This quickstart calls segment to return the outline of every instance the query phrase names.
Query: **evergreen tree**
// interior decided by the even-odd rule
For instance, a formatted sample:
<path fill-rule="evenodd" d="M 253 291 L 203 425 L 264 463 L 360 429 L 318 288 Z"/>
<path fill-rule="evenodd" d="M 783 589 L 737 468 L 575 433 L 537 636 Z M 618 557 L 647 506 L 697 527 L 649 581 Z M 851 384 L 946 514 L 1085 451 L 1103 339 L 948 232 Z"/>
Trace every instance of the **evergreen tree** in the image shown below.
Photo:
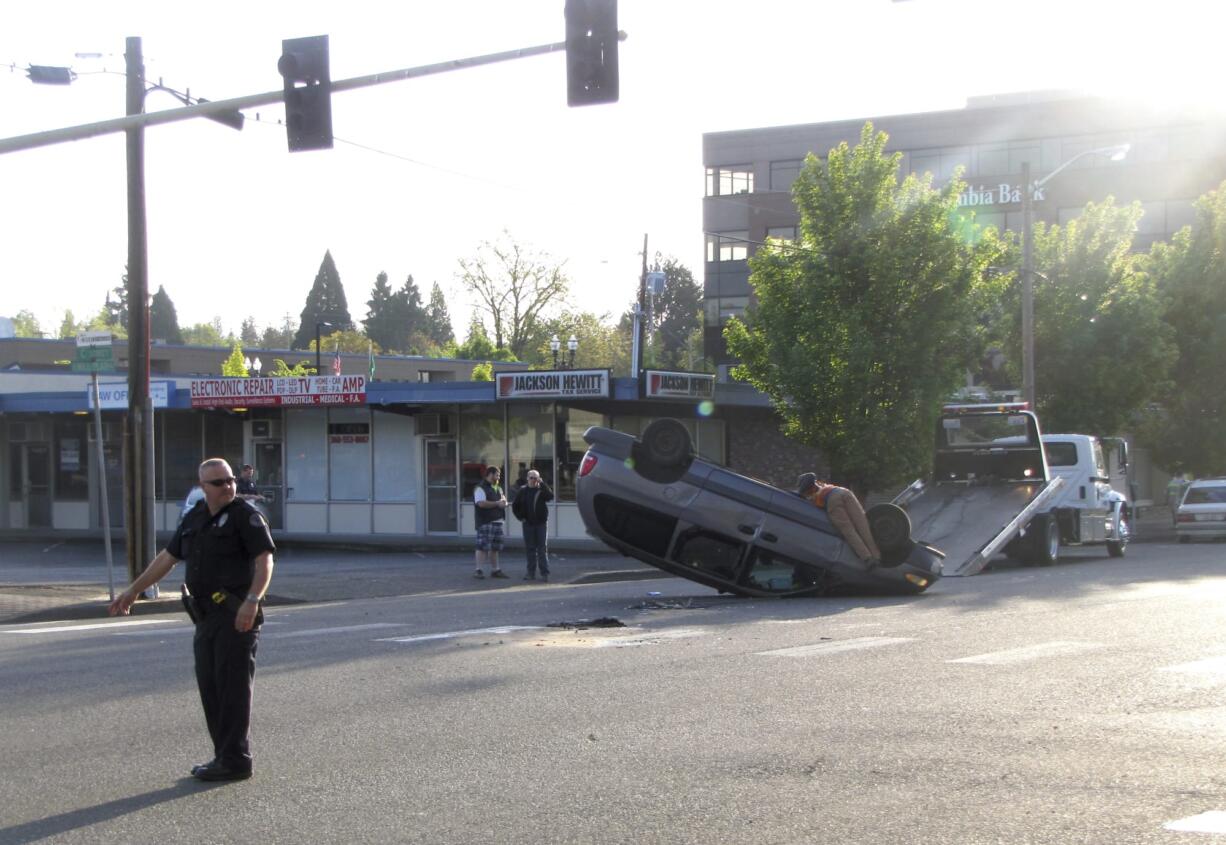
<path fill-rule="evenodd" d="M 432 288 L 430 300 L 425 313 L 425 333 L 430 341 L 438 347 L 442 347 L 455 342 L 455 335 L 444 295 L 439 284 L 435 282 Z"/>
<path fill-rule="evenodd" d="M 183 336 L 178 323 L 176 310 L 174 305 L 163 286 L 159 286 L 158 290 L 152 298 L 150 306 L 150 338 L 162 340 L 170 344 L 183 345 Z"/>
<path fill-rule="evenodd" d="M 105 300 L 104 309 L 106 316 L 106 323 L 113 328 L 122 329 L 126 336 L 128 328 L 128 305 L 127 301 L 128 289 L 128 277 L 126 271 L 122 277 L 122 284 L 108 292 Z"/>
<path fill-rule="evenodd" d="M 402 286 L 395 294 L 395 305 L 398 322 L 395 348 L 407 353 L 421 352 L 414 346 L 420 346 L 426 320 L 426 311 L 422 304 L 421 293 L 410 274 Z"/>
<path fill-rule="evenodd" d="M 385 349 L 401 351 L 402 347 L 397 343 L 398 321 L 396 302 L 397 297 L 388 283 L 388 276 L 386 272 L 380 272 L 371 291 L 371 299 L 366 302 L 368 310 L 366 319 L 362 321 L 367 337 Z"/>
<path fill-rule="evenodd" d="M 353 331 L 354 325 L 349 314 L 345 293 L 335 264 L 329 250 L 325 254 L 316 277 L 301 314 L 301 320 L 293 342 L 293 349 L 307 349 L 314 342 L 316 325 L 323 322 L 331 323 L 331 331 Z"/>
<path fill-rule="evenodd" d="M 249 316 L 243 320 L 240 330 L 240 340 L 246 346 L 260 346 L 260 334 L 253 316 Z"/>
<path fill-rule="evenodd" d="M 40 324 L 33 312 L 26 310 L 21 310 L 16 316 L 12 318 L 16 337 L 23 338 L 43 338 L 43 333 Z"/>
<path fill-rule="evenodd" d="M 245 363 L 245 356 L 240 342 L 236 340 L 233 344 L 230 354 L 222 365 L 222 375 L 226 377 L 240 377 L 245 378 L 249 376 L 249 372 Z"/>

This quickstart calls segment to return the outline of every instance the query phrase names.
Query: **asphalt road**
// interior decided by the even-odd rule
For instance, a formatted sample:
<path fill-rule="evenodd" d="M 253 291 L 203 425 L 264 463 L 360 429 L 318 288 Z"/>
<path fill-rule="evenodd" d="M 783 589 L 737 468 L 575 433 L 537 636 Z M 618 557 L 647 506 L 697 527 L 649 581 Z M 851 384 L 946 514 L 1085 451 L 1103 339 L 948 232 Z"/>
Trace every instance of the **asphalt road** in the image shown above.
<path fill-rule="evenodd" d="M 257 775 L 249 782 L 209 787 L 186 776 L 189 765 L 208 756 L 190 672 L 190 628 L 175 615 L 0 626 L 1 842 L 324 842 L 1169 843 L 1213 841 L 1209 834 L 1172 830 L 1170 826 L 1211 826 L 1226 809 L 1226 707 L 1221 702 L 1226 683 L 1226 543 L 1135 545 L 1121 561 L 1095 549 L 1046 569 L 999 568 L 977 578 L 944 580 L 923 596 L 759 601 L 722 597 L 682 580 L 472 587 L 448 592 L 272 607 L 260 647 L 254 732 Z M 548 623 L 618 617 L 627 628 L 550 628 Z"/>

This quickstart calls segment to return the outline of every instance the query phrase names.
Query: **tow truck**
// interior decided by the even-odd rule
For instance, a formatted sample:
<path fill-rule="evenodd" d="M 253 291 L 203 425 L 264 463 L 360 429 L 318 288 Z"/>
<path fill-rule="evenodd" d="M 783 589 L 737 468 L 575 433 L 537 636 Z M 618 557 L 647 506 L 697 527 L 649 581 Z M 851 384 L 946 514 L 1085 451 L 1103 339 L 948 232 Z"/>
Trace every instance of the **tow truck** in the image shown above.
<path fill-rule="evenodd" d="M 970 576 L 979 572 L 1011 543 L 1015 552 L 1021 550 L 1032 564 L 1051 564 L 1058 556 L 1060 537 L 1056 517 L 1047 513 L 1065 480 L 1050 473 L 1045 454 L 1038 419 L 1025 402 L 991 404 L 945 405 L 937 422 L 934 459 L 931 477 L 913 482 L 892 500 L 909 514 L 913 535 L 945 551 L 944 576 Z"/>

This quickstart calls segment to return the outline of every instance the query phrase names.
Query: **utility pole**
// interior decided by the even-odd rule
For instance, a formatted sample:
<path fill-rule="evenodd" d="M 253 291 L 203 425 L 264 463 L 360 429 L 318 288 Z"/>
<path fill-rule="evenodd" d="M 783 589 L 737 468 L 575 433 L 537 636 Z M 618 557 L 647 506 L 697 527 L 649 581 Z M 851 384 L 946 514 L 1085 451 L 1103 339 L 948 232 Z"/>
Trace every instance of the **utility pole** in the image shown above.
<path fill-rule="evenodd" d="M 1035 351 L 1033 286 L 1034 270 L 1034 187 L 1031 182 L 1030 161 L 1022 161 L 1023 238 L 1023 254 L 1021 287 L 1022 323 L 1022 376 L 1023 398 L 1029 405 L 1030 410 L 1036 411 L 1035 371 L 1034 362 Z"/>
<path fill-rule="evenodd" d="M 144 126 L 138 125 L 126 129 L 128 232 L 127 308 L 128 312 L 128 411 L 124 427 L 125 495 L 125 536 L 129 579 L 135 579 L 153 558 L 153 490 L 150 482 L 153 472 L 151 402 L 149 392 L 149 325 L 147 263 L 147 234 L 144 177 Z M 142 45 L 140 37 L 127 37 L 126 42 L 126 115 L 133 116 L 143 114 L 145 93 Z"/>
<path fill-rule="evenodd" d="M 642 266 L 638 296 L 633 313 L 632 331 L 631 368 L 630 377 L 638 378 L 642 363 L 644 344 L 644 320 L 646 301 L 647 258 L 648 236 L 645 232 L 642 256 Z"/>

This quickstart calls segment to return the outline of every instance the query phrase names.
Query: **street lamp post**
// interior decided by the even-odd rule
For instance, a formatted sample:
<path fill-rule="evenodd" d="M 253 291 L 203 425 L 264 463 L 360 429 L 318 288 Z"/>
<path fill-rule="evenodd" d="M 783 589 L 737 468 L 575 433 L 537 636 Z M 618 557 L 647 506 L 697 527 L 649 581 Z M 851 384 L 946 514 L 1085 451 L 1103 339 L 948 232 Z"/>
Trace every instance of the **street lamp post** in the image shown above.
<path fill-rule="evenodd" d="M 568 360 L 565 359 L 559 364 L 559 354 L 561 347 L 561 343 L 556 334 L 552 336 L 549 343 L 549 347 L 552 355 L 554 369 L 573 369 L 577 350 L 579 344 L 576 336 L 572 334 L 566 344 L 568 352 Z"/>
<path fill-rule="evenodd" d="M 1034 263 L 1034 208 L 1035 194 L 1056 176 L 1081 158 L 1091 155 L 1105 155 L 1115 162 L 1123 159 L 1131 148 L 1129 143 L 1085 151 L 1071 158 L 1042 179 L 1031 182 L 1030 163 L 1026 161 L 1022 163 L 1023 240 L 1022 281 L 1022 355 L 1023 397 L 1032 410 L 1036 410 L 1034 326 L 1033 279 L 1035 274 Z"/>
<path fill-rule="evenodd" d="M 320 373 L 321 369 L 320 344 L 321 342 L 320 333 L 321 327 L 334 328 L 330 322 L 322 321 L 315 324 L 315 343 L 316 349 L 315 351 L 316 365 L 315 369 L 317 377 Z"/>
<path fill-rule="evenodd" d="M 568 340 L 567 345 L 569 356 L 568 368 L 572 369 L 574 368 L 575 358 L 578 346 L 578 341 L 573 333 Z"/>

